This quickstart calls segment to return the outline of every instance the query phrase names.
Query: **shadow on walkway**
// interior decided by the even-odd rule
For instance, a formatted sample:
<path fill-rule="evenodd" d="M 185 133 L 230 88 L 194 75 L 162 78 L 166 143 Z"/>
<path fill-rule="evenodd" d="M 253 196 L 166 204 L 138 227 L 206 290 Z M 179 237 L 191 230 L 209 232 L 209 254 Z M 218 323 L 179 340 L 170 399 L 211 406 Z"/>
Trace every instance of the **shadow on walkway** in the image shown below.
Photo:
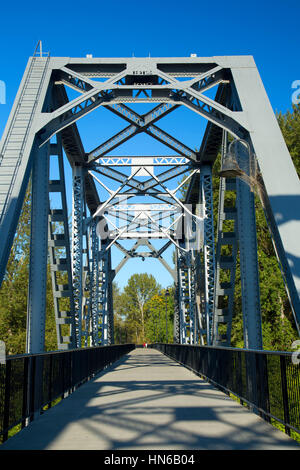
<path fill-rule="evenodd" d="M 69 397 L 47 412 L 25 429 L 2 445 L 0 449 L 107 449 L 111 450 L 140 449 L 267 449 L 300 449 L 298 445 L 284 434 L 241 406 L 185 368 L 155 350 L 143 349 L 136 349 L 109 368 L 92 381 L 82 386 Z"/>

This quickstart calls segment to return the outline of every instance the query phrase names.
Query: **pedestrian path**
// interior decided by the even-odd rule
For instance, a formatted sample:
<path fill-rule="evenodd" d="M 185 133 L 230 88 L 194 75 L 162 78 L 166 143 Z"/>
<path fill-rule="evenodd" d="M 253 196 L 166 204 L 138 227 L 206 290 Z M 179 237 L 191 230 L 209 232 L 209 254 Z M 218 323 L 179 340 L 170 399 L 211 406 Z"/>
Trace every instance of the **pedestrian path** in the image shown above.
<path fill-rule="evenodd" d="M 155 350 L 138 348 L 124 357 L 93 380 L 82 386 L 15 436 L 9 439 L 0 449 L 61 450 L 118 450 L 139 449 L 143 450 L 156 449 L 176 450 L 217 449 L 223 450 L 236 449 L 300 449 L 299 445 L 287 436 L 219 391 L 187 369 Z"/>

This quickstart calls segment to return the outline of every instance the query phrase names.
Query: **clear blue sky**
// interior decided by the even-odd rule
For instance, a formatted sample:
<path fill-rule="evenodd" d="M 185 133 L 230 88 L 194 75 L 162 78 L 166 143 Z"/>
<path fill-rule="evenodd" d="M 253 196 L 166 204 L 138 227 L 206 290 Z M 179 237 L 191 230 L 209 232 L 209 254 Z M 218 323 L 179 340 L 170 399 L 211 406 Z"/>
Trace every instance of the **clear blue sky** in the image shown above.
<path fill-rule="evenodd" d="M 274 110 L 286 112 L 291 106 L 292 82 L 300 79 L 299 40 L 299 28 L 300 8 L 299 1 L 293 0 L 254 1 L 249 2 L 216 0 L 212 2 L 201 2 L 193 0 L 188 2 L 160 1 L 143 2 L 134 0 L 127 2 L 116 0 L 112 2 L 17 2 L 6 2 L 1 6 L 0 55 L 0 79 L 6 83 L 6 104 L 0 104 L 0 132 L 1 136 L 28 59 L 32 53 L 38 40 L 42 39 L 44 50 L 49 50 L 52 56 L 63 56 L 82 57 L 89 53 L 96 57 L 140 57 L 147 56 L 184 57 L 194 53 L 200 56 L 227 55 L 253 55 Z M 163 287 L 172 283 L 171 277 L 154 262 L 128 263 L 122 276 L 117 279 L 122 287 L 132 272 L 152 272 Z M 84 143 L 89 150 L 126 125 L 123 121 L 116 122 L 115 117 L 106 119 L 99 135 L 87 133 Z M 180 138 L 188 145 L 193 147 L 200 143 L 197 137 L 198 122 L 195 117 L 189 117 L 188 126 L 180 128 Z M 169 128 L 164 126 L 162 120 L 160 126 L 168 131 L 174 125 L 170 114 Z M 128 143 L 128 148 L 122 147 L 121 154 L 126 151 L 137 154 Z M 151 147 L 152 151 L 160 152 L 163 147 Z M 88 118 L 82 126 L 88 127 Z M 184 111 L 181 118 L 185 121 Z"/>

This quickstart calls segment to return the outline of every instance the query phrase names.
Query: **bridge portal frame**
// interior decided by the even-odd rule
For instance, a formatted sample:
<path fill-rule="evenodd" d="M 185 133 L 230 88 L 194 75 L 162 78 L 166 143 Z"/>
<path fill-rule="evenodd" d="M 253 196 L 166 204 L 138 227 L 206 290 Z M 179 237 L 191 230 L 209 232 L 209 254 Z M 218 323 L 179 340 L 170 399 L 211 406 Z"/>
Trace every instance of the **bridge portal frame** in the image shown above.
<path fill-rule="evenodd" d="M 242 178 L 233 183 L 221 181 L 221 195 L 231 183 L 235 188 L 237 200 L 235 211 L 226 211 L 220 204 L 217 252 L 214 246 L 212 195 L 212 167 L 221 147 L 224 159 L 228 150 L 228 136 L 236 140 L 236 157 L 246 176 L 251 177 L 250 156 L 259 170 L 260 194 L 298 329 L 300 321 L 300 283 L 299 254 L 300 223 L 298 213 L 300 194 L 299 180 L 265 91 L 252 56 L 165 58 L 57 58 L 39 53 L 30 58 L 0 144 L 0 170 L 1 182 L 0 205 L 0 278 L 2 282 L 29 179 L 32 173 L 33 211 L 32 215 L 28 320 L 28 352 L 41 352 L 43 348 L 47 254 L 45 238 L 49 212 L 49 190 L 59 183 L 52 180 L 46 184 L 53 138 L 60 142 L 73 169 L 72 247 L 68 245 L 67 230 L 50 242 L 64 251 L 66 260 L 53 258 L 52 270 L 68 272 L 66 284 L 54 284 L 57 298 L 69 298 L 68 312 L 57 308 L 56 317 L 57 324 L 71 327 L 69 334 L 58 333 L 59 349 L 99 343 L 99 331 L 104 345 L 113 341 L 111 244 L 118 245 L 119 232 L 113 240 L 101 240 L 99 248 L 95 239 L 95 219 L 107 229 L 104 209 L 115 204 L 117 195 L 130 198 L 137 195 L 149 195 L 166 203 L 174 202 L 192 222 L 203 220 L 204 244 L 197 249 L 189 248 L 190 238 L 183 237 L 176 243 L 174 227 L 166 230 L 160 224 L 157 231 L 175 245 L 178 260 L 175 277 L 180 299 L 186 294 L 182 279 L 188 275 L 188 302 L 181 302 L 175 316 L 176 338 L 209 344 L 228 345 L 232 318 L 236 248 L 240 249 L 245 347 L 259 349 L 262 345 L 253 189 Z M 76 121 L 101 106 L 127 121 L 128 126 L 88 153 L 84 151 Z M 157 121 L 183 105 L 208 121 L 200 149 L 195 151 L 157 126 Z M 173 156 L 113 157 L 108 153 L 142 131 L 177 153 Z M 191 211 L 184 209 L 183 204 L 165 183 L 183 172 L 184 165 L 192 172 L 185 202 L 195 207 Z M 100 204 L 93 171 L 120 182 L 117 192 L 109 190 L 109 198 Z M 145 114 L 139 114 L 130 107 L 130 103 L 154 103 L 155 107 Z M 51 221 L 63 223 L 66 229 L 66 208 L 63 202 L 62 208 L 51 214 Z M 220 225 L 227 216 L 235 222 L 235 229 L 227 234 Z M 230 281 L 225 285 L 219 282 L 221 269 L 230 270 Z M 231 261 L 222 255 L 221 244 L 232 245 Z M 65 87 L 70 87 L 80 95 L 69 101 Z M 227 307 L 221 309 L 216 301 L 228 297 Z M 150 176 L 143 184 L 138 178 L 139 171 Z M 226 324 L 226 338 L 219 335 L 219 326 Z M 150 168 L 169 167 L 157 176 Z M 118 170 L 129 166 L 132 170 L 130 177 Z M 61 194 L 66 194 L 62 176 L 59 182 Z M 152 254 L 160 260 L 163 251 L 152 250 Z M 138 253 L 133 251 L 125 255 L 126 259 Z M 217 90 L 213 98 L 209 97 L 212 89 Z"/>

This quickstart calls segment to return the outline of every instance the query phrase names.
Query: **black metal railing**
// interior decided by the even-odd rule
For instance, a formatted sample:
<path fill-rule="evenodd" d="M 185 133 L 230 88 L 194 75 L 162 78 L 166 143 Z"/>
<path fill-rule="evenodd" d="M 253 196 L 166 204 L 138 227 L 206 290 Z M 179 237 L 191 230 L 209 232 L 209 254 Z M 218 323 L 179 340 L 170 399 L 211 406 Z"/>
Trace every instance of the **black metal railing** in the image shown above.
<path fill-rule="evenodd" d="M 257 351 L 233 348 L 167 344 L 157 344 L 150 345 L 176 361 L 192 370 L 228 394 L 232 393 L 243 403 L 247 404 L 251 409 L 269 422 L 274 420 L 282 424 L 286 433 L 290 435 L 292 431 L 300 434 L 300 365 L 297 360 L 292 360 L 292 353 L 285 352 Z"/>
<path fill-rule="evenodd" d="M 79 386 L 90 379 L 110 365 L 135 348 L 134 344 L 103 346 L 65 351 L 49 352 L 41 354 L 29 354 L 14 356 L 7 356 L 5 364 L 0 364 L 0 442 L 7 440 L 9 431 L 17 426 L 21 428 L 33 420 L 35 416 L 51 406 L 55 400 L 65 397 L 71 393 Z"/>

